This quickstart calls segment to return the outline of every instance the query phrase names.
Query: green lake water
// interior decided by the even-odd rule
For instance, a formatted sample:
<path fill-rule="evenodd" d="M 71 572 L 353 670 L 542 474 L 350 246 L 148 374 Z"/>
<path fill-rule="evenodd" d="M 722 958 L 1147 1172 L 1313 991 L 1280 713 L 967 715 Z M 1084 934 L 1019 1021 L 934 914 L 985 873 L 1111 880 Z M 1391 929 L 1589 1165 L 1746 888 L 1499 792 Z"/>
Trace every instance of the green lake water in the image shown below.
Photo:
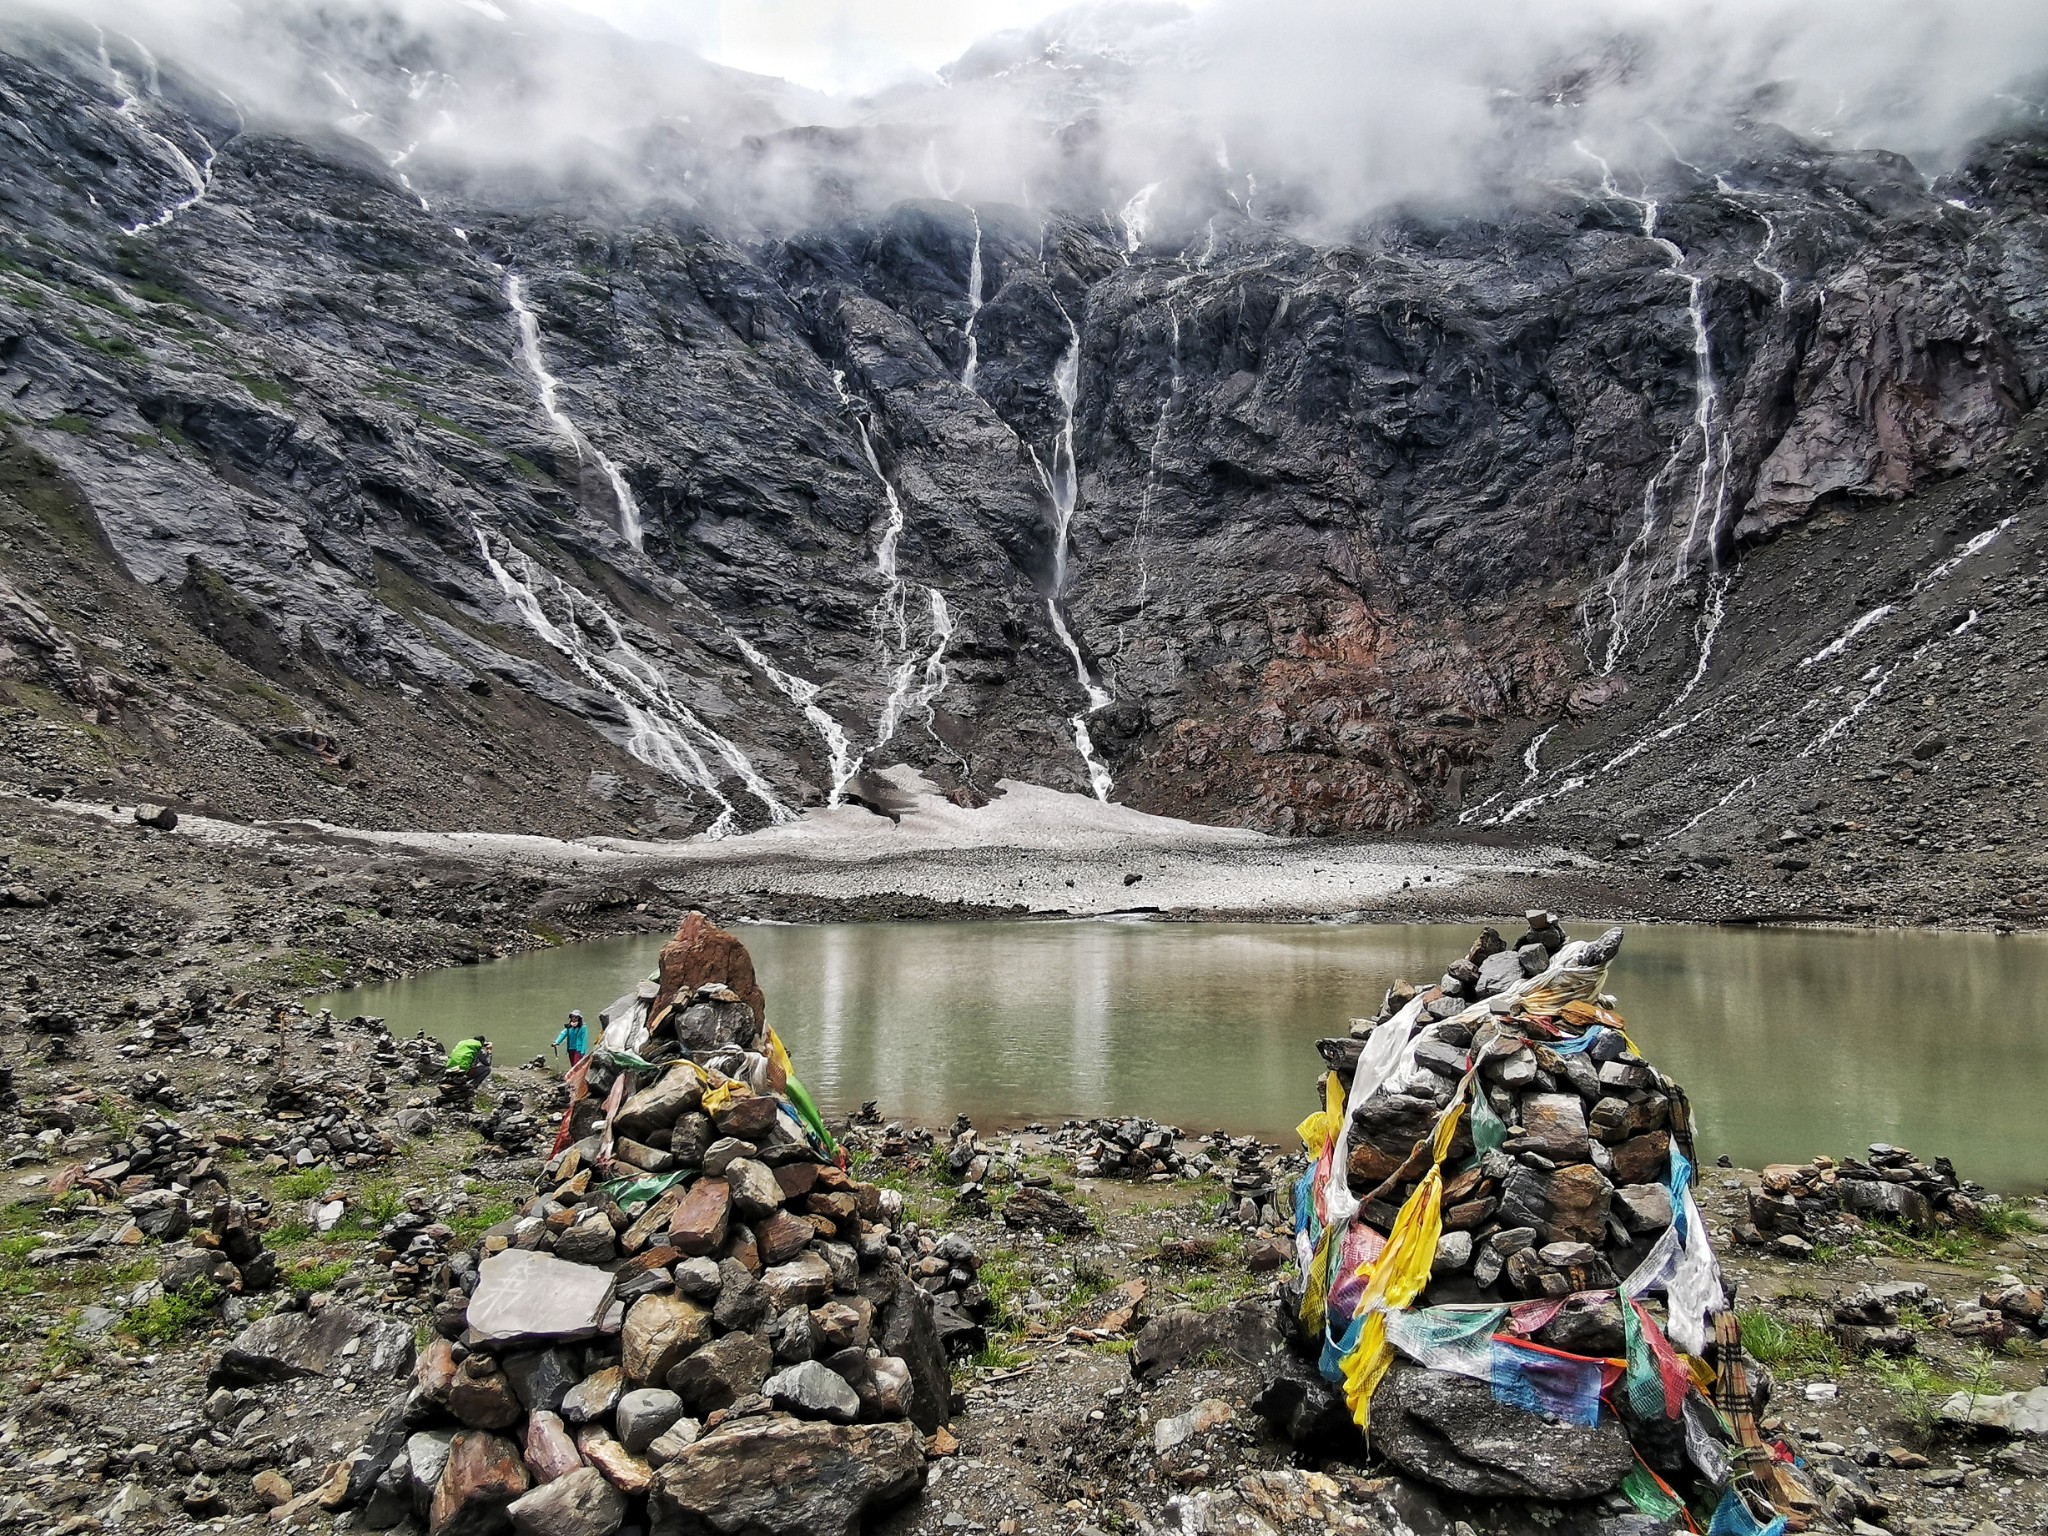
<path fill-rule="evenodd" d="M 1196 1131 L 1220 1128 L 1284 1141 L 1314 1104 L 1315 1040 L 1373 1012 L 1392 978 L 1433 979 L 1474 934 L 1466 925 L 1250 925 L 1077 921 L 743 926 L 770 1012 L 806 1084 L 830 1114 L 876 1099 L 884 1116 L 933 1123 L 965 1110 L 984 1128 L 1112 1113 L 1139 1113 Z M 2039 936 L 1633 926 L 1608 980 L 1640 1048 L 1689 1090 L 1707 1158 L 1724 1152 L 1745 1166 L 1856 1152 L 1877 1139 L 1952 1158 L 1961 1174 L 2001 1190 L 2036 1190 L 2048 1181 L 2048 941 Z M 604 940 L 335 993 L 308 1005 L 383 1016 L 403 1036 L 422 1029 L 448 1043 L 481 1030 L 509 1063 L 544 1051 L 571 1006 L 591 1018 L 653 967 L 659 939 Z"/>

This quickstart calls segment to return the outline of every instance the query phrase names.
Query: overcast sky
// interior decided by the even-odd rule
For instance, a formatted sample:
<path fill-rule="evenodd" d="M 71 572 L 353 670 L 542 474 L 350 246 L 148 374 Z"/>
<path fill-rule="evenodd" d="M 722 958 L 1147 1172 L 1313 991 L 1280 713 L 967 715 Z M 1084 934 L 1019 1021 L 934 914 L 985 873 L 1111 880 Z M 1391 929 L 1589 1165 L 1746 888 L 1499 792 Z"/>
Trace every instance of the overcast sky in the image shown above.
<path fill-rule="evenodd" d="M 1062 7 L 1062 0 L 567 0 L 628 32 L 687 43 L 729 66 L 786 78 L 817 89 L 835 92 L 869 90 L 909 74 L 929 72 L 959 56 L 974 41 L 993 32 L 1029 24 Z"/>

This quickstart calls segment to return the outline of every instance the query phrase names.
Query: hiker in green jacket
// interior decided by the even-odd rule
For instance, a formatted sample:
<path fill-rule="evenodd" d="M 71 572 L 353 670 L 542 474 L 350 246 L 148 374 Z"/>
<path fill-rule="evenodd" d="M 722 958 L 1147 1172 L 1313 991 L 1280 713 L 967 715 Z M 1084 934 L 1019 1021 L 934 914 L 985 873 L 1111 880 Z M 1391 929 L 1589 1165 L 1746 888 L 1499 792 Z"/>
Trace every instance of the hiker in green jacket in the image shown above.
<path fill-rule="evenodd" d="M 480 1088 L 492 1071 L 492 1053 L 490 1043 L 486 1037 L 476 1036 L 459 1042 L 451 1049 L 447 1063 L 449 1071 L 467 1073 L 471 1089 Z"/>

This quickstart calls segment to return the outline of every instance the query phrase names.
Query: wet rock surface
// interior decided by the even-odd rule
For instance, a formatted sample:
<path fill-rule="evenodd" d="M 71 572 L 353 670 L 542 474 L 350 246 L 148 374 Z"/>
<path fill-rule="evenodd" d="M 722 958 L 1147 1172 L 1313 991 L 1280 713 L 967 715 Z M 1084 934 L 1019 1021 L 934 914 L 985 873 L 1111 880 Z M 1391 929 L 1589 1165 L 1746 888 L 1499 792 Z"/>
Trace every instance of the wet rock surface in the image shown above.
<path fill-rule="evenodd" d="M 2048 895 L 2025 847 L 2039 799 L 2040 485 L 2039 149 L 2029 130 L 2000 133 L 1932 183 L 1899 158 L 1735 129 L 1636 169 L 1670 247 L 1641 236 L 1640 207 L 1586 179 L 1550 182 L 1498 216 L 1411 206 L 1317 244 L 1232 206 L 1134 250 L 1109 216 L 913 201 L 777 239 L 605 205 L 502 206 L 421 158 L 400 176 L 345 139 L 245 123 L 180 67 L 56 24 L 9 30 L 3 76 L 20 120 L 67 124 L 8 161 L 2 523 L 8 677 L 25 684 L 0 736 L 0 770 L 23 793 L 115 785 L 131 827 L 161 841 L 164 812 L 526 830 L 681 833 L 824 799 L 833 749 L 775 673 L 798 668 L 837 725 L 972 803 L 1009 776 L 1087 791 L 1068 721 L 1085 700 L 1045 602 L 1057 510 L 1019 442 L 1045 459 L 1068 425 L 1054 375 L 1072 347 L 1077 498 L 1062 610 L 1087 674 L 1112 697 L 1090 728 L 1120 798 L 1151 810 L 1293 834 L 1436 826 L 1452 837 L 1597 839 L 1629 887 L 1713 915 L 1855 915 L 2036 925 Z M 1649 505 L 1679 529 L 1717 442 L 1719 507 L 1682 583 L 1670 548 L 1645 548 L 1659 582 L 1604 604 Z M 677 776 L 633 757 L 630 709 L 699 719 L 761 774 L 754 786 L 698 732 L 674 726 L 720 766 Z M 616 671 L 594 686 L 572 656 L 580 634 L 618 638 L 666 679 L 661 701 Z M 514 292 L 591 454 L 539 411 Z M 893 678 L 936 657 L 958 661 L 920 709 L 888 713 Z M 987 286 L 976 389 L 961 383 L 976 248 Z M 894 593 L 874 562 L 892 494 L 905 515 Z M 906 601 L 906 636 L 876 656 L 874 611 Z M 1719 435 L 1694 430 L 1708 353 Z M 642 551 L 623 538 L 623 484 L 648 530 Z M 197 202 L 166 145 L 206 173 Z M 10 904 L 49 899 L 32 881 L 7 881 Z"/>

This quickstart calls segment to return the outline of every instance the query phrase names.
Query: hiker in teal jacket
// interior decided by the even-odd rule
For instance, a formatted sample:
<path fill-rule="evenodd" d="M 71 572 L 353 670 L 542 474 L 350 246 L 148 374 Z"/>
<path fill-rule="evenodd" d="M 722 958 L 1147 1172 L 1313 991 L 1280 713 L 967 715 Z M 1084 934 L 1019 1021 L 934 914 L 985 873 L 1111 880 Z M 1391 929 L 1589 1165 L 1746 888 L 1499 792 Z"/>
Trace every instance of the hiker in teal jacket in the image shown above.
<path fill-rule="evenodd" d="M 574 1069 L 588 1050 L 588 1032 L 581 1011 L 572 1010 L 568 1016 L 568 1022 L 555 1038 L 552 1048 L 566 1048 L 569 1066 Z"/>

